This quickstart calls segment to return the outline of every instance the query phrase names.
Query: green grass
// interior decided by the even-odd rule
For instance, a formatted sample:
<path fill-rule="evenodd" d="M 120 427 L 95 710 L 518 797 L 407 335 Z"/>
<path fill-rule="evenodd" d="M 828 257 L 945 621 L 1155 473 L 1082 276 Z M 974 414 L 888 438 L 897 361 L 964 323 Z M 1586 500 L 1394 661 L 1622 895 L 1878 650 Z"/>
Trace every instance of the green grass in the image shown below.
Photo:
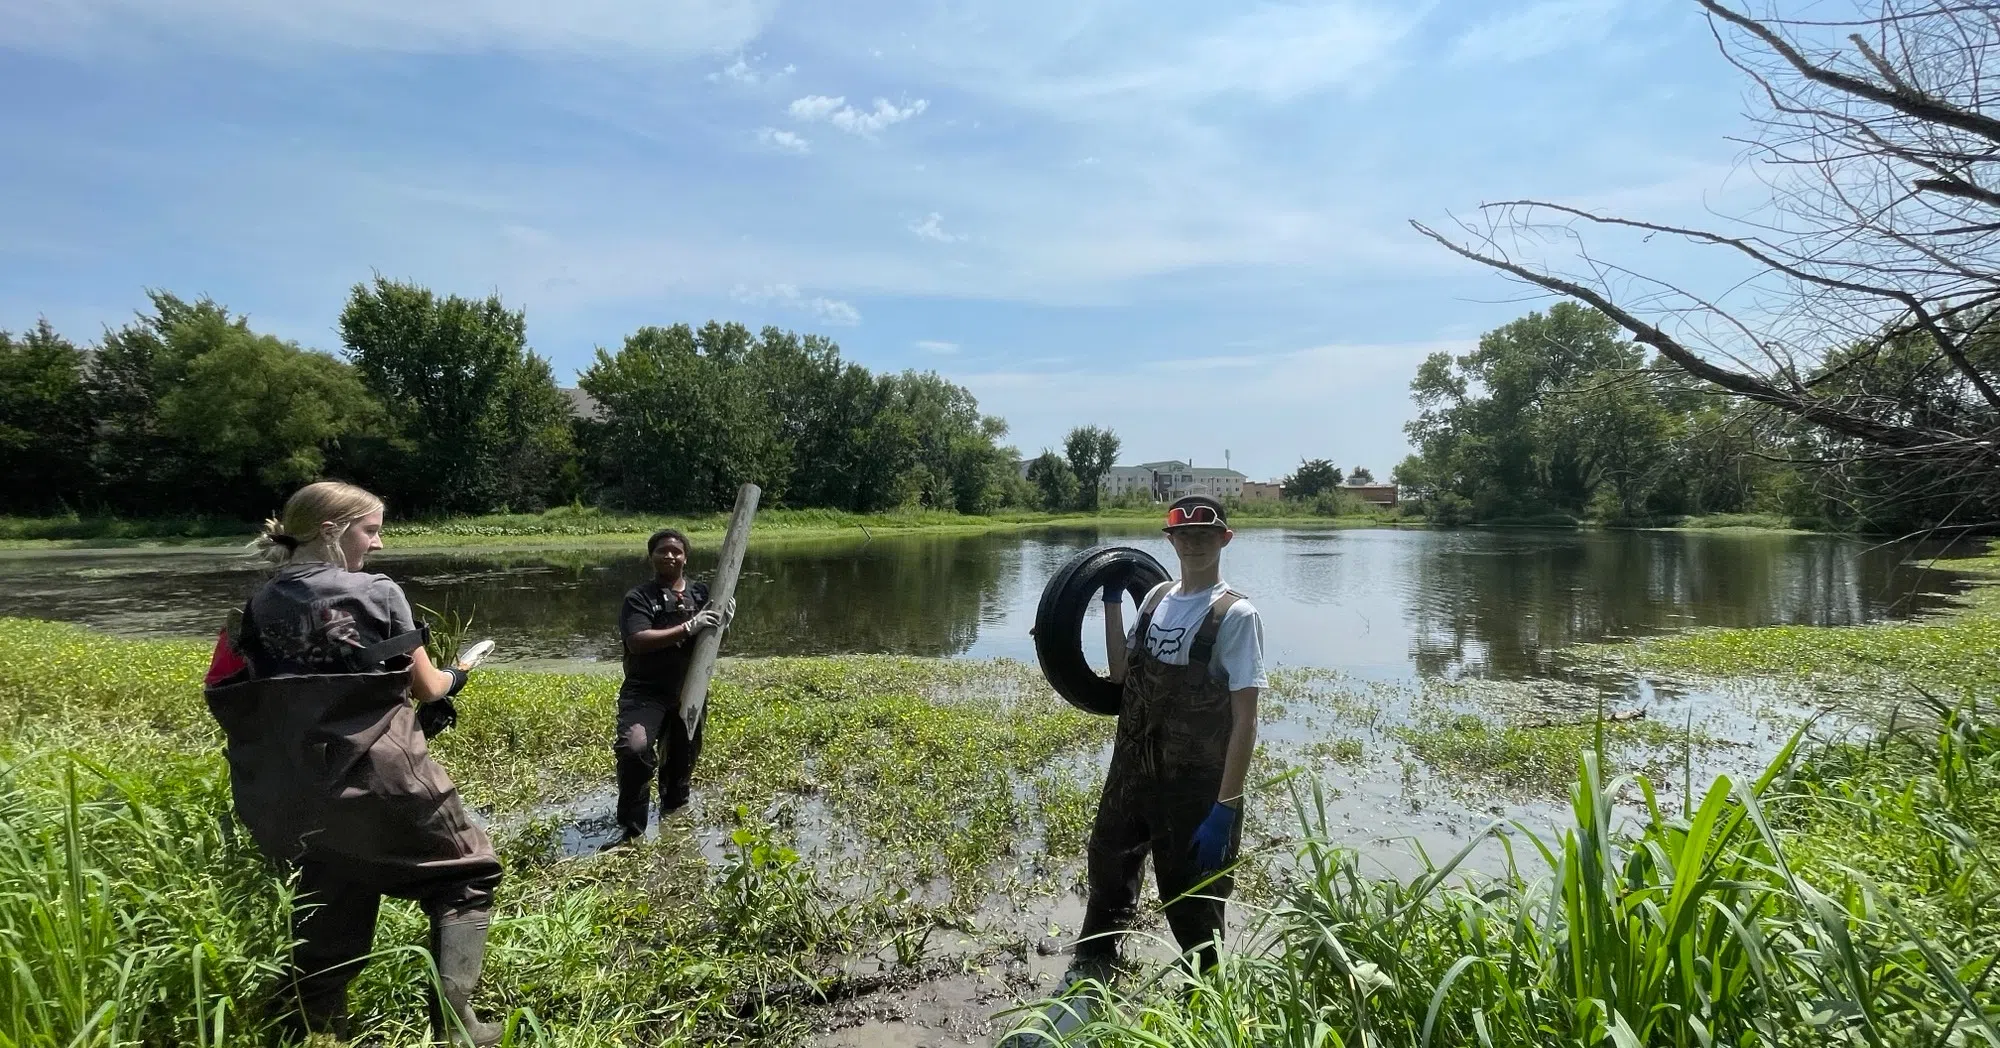
<path fill-rule="evenodd" d="M 1714 514 L 1684 516 L 1676 520 L 1672 526 L 1683 529 L 1752 529 L 1772 531 L 1789 531 L 1804 530 L 1794 518 L 1782 514 L 1760 513 L 1720 513 Z"/>
<path fill-rule="evenodd" d="M 1952 701 L 1987 702 L 2000 695 L 2000 588 L 1990 584 L 2000 573 L 2000 555 L 1941 561 L 1939 566 L 1970 575 L 1979 583 L 1946 613 L 1922 620 L 1838 628 L 1802 626 L 1702 630 L 1625 645 L 1609 645 L 1587 649 L 1588 656 L 1624 669 L 1697 678 L 1752 678 L 1801 685 L 1828 697 L 1860 701 L 1873 708 L 1929 696 Z"/>
<path fill-rule="evenodd" d="M 1642 723 L 1590 724 L 1531 729 L 1433 704 L 1387 733 L 1438 766 L 1535 790 L 1568 785 L 1571 817 L 1552 834 L 1498 823 L 1413 879 L 1380 879 L 1363 873 L 1363 856 L 1340 846 L 1320 787 L 1296 784 L 1298 839 L 1251 865 L 1292 870 L 1211 974 L 1191 983 L 1174 968 L 1154 969 L 1105 993 L 1106 1006 L 1073 1041 L 1098 1046 L 1585 1046 L 1703 1048 L 1720 1045 L 1998 1046 L 2000 1029 L 2000 722 L 1995 722 L 2000 592 L 1985 587 L 1933 620 L 1879 627 L 1719 630 L 1586 651 L 1582 657 L 1655 672 L 1663 667 L 1710 679 L 1744 677 L 1837 697 L 1892 685 L 1914 701 L 1875 735 L 1783 751 L 1753 783 L 1720 777 L 1701 795 L 1657 797 L 1652 774 L 1610 775 L 1594 750 L 1675 748 L 1671 732 Z M 1460 867 L 1475 847 L 1500 845 L 1508 859 L 1498 875 L 1472 876 Z M 1345 694 L 1336 677 L 1302 673 L 1280 686 L 1297 703 L 1319 688 Z M 2000 557 L 1958 564 L 1972 574 L 2000 575 Z M 1348 698 L 1341 718 L 1359 724 L 1373 702 Z"/>
<path fill-rule="evenodd" d="M 1570 824 L 1547 837 L 1497 826 L 1409 881 L 1363 876 L 1357 854 L 1332 845 L 1325 797 L 1315 788 L 1297 788 L 1297 872 L 1279 901 L 1262 909 L 1219 967 L 1191 984 L 1171 968 L 1109 991 L 1105 1008 L 1072 1041 L 1096 1046 L 1437 1045 L 1527 1046 L 1999 1045 L 1994 845 L 2000 841 L 1989 785 L 2000 771 L 2000 729 L 1979 720 L 1955 720 L 1941 730 L 1908 731 L 1871 745 L 1832 747 L 1795 766 L 1789 747 L 1755 783 L 1720 780 L 1678 808 L 1657 800 L 1645 779 L 1608 779 L 1588 752 L 1573 765 Z M 1472 849 L 1491 838 L 1506 844 L 1513 859 L 1496 877 L 1463 876 L 1458 867 Z M 1614 797 L 1630 786 L 1645 798 L 1637 824 L 1617 829 Z M 1877 837 L 1858 840 L 1857 818 Z"/>
<path fill-rule="evenodd" d="M 1390 733 L 1428 765 L 1452 773 L 1458 783 L 1496 786 L 1515 796 L 1561 796 L 1574 781 L 1577 753 L 1596 751 L 1600 744 L 1598 724 L 1581 722 L 1533 726 L 1432 706 L 1422 710 L 1413 724 L 1396 727 Z M 1686 729 L 1669 727 L 1646 719 L 1602 724 L 1602 743 L 1605 759 L 1616 769 L 1658 764 L 1663 754 L 1681 755 L 1686 748 L 1706 746 L 1706 740 Z"/>
<path fill-rule="evenodd" d="M 711 871 L 679 819 L 654 844 L 611 856 L 561 860 L 541 805 L 609 787 L 616 679 L 603 676 L 484 671 L 461 694 L 459 726 L 434 741 L 468 801 L 492 820 L 506 867 L 485 991 L 488 1006 L 546 1024 L 542 1044 L 797 1044 L 812 1025 L 798 1006 L 738 1017 L 745 994 L 760 986 L 829 977 L 853 956 L 882 952 L 893 963 L 920 963 L 929 929 L 966 922 L 991 893 L 1067 883 L 1087 825 L 1091 785 L 1053 770 L 1107 740 L 1110 722 L 1071 711 L 1019 664 L 861 657 L 730 663 L 712 691 L 709 745 L 697 789 L 706 811 L 736 828 L 729 861 Z M 285 952 L 286 885 L 233 827 L 218 736 L 197 690 L 207 653 L 199 642 L 118 639 L 55 623 L 0 619 L 0 944 L 0 1046 L 260 1045 L 263 1010 Z M 377 940 L 384 953 L 357 984 L 356 1013 L 375 1035 L 398 1044 L 422 1034 L 422 917 L 412 906 L 390 904 Z M 815 808 L 830 827 L 809 856 L 797 850 Z M 1037 859 L 1025 885 L 1016 860 Z"/>
<path fill-rule="evenodd" d="M 459 548 L 483 546 L 517 548 L 623 546 L 636 544 L 659 527 L 675 527 L 693 536 L 718 536 L 726 530 L 729 514 L 642 514 L 562 507 L 538 514 L 504 514 L 434 519 L 394 519 L 393 511 L 383 534 L 386 546 L 405 548 Z M 1138 526 L 1158 520 L 1162 511 L 1158 506 L 1108 507 L 1092 512 L 1053 513 L 1008 509 L 982 516 L 916 509 L 859 515 L 836 510 L 768 508 L 759 511 L 753 529 L 760 541 L 897 534 L 966 534 L 1041 527 L 1130 524 Z M 60 517 L 50 518 L 0 517 L 0 549 L 121 548 L 125 547 L 224 546 L 249 540 L 256 522 L 210 518 L 141 519 Z M 1232 512 L 1232 522 L 1247 526 L 1302 524 L 1341 528 L 1395 526 L 1413 523 L 1393 514 L 1376 512 L 1329 518 L 1292 503 L 1248 503 Z"/>
<path fill-rule="evenodd" d="M 1865 629 L 1714 631 L 1593 653 L 1625 663 L 1854 691 L 1886 682 L 1945 700 L 1878 737 L 1785 754 L 1754 784 L 1721 779 L 1696 797 L 1655 797 L 1654 776 L 1601 767 L 1594 724 L 1529 728 L 1515 718 L 1533 695 L 1359 684 L 1320 670 L 1275 673 L 1273 701 L 1330 715 L 1361 737 L 1329 732 L 1300 752 L 1320 764 L 1359 761 L 1395 744 L 1466 781 L 1571 799 L 1569 823 L 1551 834 L 1498 825 L 1467 844 L 1497 843 L 1513 857 L 1498 875 L 1474 877 L 1443 855 L 1415 879 L 1371 878 L 1361 856 L 1337 846 L 1324 796 L 1298 779 L 1291 837 L 1254 859 L 1239 909 L 1252 919 L 1217 971 L 1185 997 L 1168 968 L 1125 983 L 1091 1034 L 1093 1045 L 1658 1046 L 1761 1045 L 2000 1046 L 2000 867 L 2000 729 L 1993 725 L 1996 592 L 1985 590 L 1947 617 Z M 653 844 L 603 857 L 561 858 L 541 805 L 608 786 L 615 678 L 491 670 L 476 675 L 437 750 L 470 801 L 493 819 L 507 868 L 481 1004 L 517 1020 L 517 1044 L 796 1045 L 810 1037 L 816 1015 L 800 1006 L 744 1007 L 762 988 L 835 978 L 861 956 L 914 972 L 939 926 L 962 926 L 993 893 L 1048 892 L 1072 882 L 1095 798 L 1090 774 L 1111 722 L 1070 712 L 1022 665 L 869 657 L 731 662 L 713 692 L 710 746 L 698 786 L 705 812 L 734 829 L 726 859 L 712 868 L 679 819 Z M 234 829 L 215 730 L 198 698 L 205 644 L 112 638 L 49 622 L 0 622 L 0 1048 L 263 1044 L 263 1011 L 285 952 L 286 883 Z M 356 1015 L 378 1044 L 418 1039 L 425 979 L 420 913 L 392 903 L 377 941 L 383 952 L 356 987 Z M 1646 722 L 1605 724 L 1607 760 L 1635 771 L 1696 741 Z"/>

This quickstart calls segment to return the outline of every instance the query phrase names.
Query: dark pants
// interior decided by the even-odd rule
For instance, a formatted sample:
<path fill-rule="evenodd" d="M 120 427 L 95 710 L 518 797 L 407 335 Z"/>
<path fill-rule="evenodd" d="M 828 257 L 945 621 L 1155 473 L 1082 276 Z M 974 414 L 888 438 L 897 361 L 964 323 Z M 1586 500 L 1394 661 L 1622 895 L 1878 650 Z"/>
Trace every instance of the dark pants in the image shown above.
<path fill-rule="evenodd" d="M 657 772 L 662 817 L 688 804 L 692 773 L 704 742 L 705 710 L 691 740 L 677 710 L 678 696 L 657 695 L 626 689 L 619 696 L 617 737 L 614 743 L 619 789 L 616 818 L 623 832 L 632 837 L 643 833 L 649 821 L 649 785 Z"/>
<path fill-rule="evenodd" d="M 362 970 L 372 949 L 381 900 L 385 895 L 419 902 L 432 921 L 490 910 L 502 872 L 497 860 L 461 864 L 444 871 L 412 865 L 399 870 L 381 863 L 355 863 L 336 857 L 308 857 L 298 862 L 298 882 L 292 918 L 293 935 L 298 941 L 292 959 L 294 991 L 305 1016 L 314 1022 L 343 1014 L 347 984 Z"/>
<path fill-rule="evenodd" d="M 1077 949 L 1079 957 L 1109 957 L 1117 954 L 1117 934 L 1129 927 L 1135 917 L 1144 860 L 1150 853 L 1165 917 L 1182 952 L 1196 951 L 1200 967 L 1212 965 L 1223 932 L 1225 900 L 1233 886 L 1227 875 L 1210 881 L 1190 852 L 1194 833 L 1213 808 L 1220 783 L 1221 768 L 1175 773 L 1169 769 L 1142 772 L 1128 754 L 1115 751 L 1087 848 L 1088 903 Z M 1240 820 L 1225 858 L 1225 866 L 1234 859 L 1240 840 Z"/>

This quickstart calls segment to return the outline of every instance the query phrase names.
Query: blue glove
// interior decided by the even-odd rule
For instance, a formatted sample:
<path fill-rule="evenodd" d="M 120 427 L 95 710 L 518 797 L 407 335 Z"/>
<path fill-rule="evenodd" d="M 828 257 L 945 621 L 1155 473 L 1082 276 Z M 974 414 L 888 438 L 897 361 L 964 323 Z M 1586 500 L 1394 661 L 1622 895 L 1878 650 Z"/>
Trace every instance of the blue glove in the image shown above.
<path fill-rule="evenodd" d="M 1204 874 L 1213 873 L 1224 866 L 1238 815 L 1238 810 L 1218 801 L 1195 832 L 1189 850 Z"/>
<path fill-rule="evenodd" d="M 1121 577 L 1106 582 L 1103 587 L 1100 600 L 1106 604 L 1117 604 L 1123 602 L 1126 592 L 1126 579 Z"/>

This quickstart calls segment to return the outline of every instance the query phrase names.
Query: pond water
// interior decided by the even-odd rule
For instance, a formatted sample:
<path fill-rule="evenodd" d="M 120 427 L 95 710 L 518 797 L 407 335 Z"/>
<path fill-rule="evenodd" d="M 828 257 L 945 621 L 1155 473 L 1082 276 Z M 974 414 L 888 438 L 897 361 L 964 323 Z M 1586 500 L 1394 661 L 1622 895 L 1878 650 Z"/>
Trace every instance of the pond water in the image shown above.
<path fill-rule="evenodd" d="M 1276 665 L 1327 667 L 1370 679 L 1467 676 L 1519 680 L 1544 673 L 1548 654 L 1567 645 L 1713 625 L 1856 624 L 1938 608 L 1961 583 L 1925 560 L 1935 550 L 1830 536 L 1755 533 L 1253 529 L 1240 531 L 1225 555 L 1225 576 L 1263 610 L 1269 659 Z M 1073 551 L 1105 541 L 1142 547 L 1173 569 L 1173 555 L 1157 529 L 1080 529 L 752 545 L 739 589 L 739 615 L 726 651 L 735 655 L 873 653 L 1034 659 L 1029 627 L 1042 585 Z M 474 616 L 474 634 L 496 637 L 506 659 L 616 660 L 615 615 L 624 592 L 648 573 L 637 551 L 447 552 L 396 553 L 392 548 L 370 566 L 399 580 L 417 605 Z M 261 571 L 235 551 L 117 552 L 0 555 L 0 614 L 71 620 L 114 632 L 212 636 L 229 608 L 241 605 Z M 696 548 L 692 568 L 699 575 L 713 569 L 714 549 Z"/>

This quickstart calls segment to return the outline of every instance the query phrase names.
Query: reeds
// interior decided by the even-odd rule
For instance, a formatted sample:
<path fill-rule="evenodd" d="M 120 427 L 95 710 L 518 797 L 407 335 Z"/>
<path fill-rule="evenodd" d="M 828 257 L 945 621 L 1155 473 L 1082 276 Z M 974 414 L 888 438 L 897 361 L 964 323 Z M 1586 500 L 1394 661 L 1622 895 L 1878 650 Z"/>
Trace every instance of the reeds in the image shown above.
<path fill-rule="evenodd" d="M 1988 788 L 2000 766 L 2000 732 L 1960 710 L 1933 729 L 1815 753 L 1794 771 L 1796 739 L 1752 784 L 1722 779 L 1670 810 L 1644 778 L 1604 780 L 1595 753 L 1580 754 L 1569 825 L 1551 839 L 1498 823 L 1414 880 L 1380 880 L 1362 876 L 1355 854 L 1329 845 L 1327 810 L 1317 785 L 1294 790 L 1302 840 L 1290 891 L 1251 921 L 1250 931 L 1216 968 L 1195 980 L 1163 972 L 1110 998 L 1066 1043 L 1108 1046 L 1584 1046 L 1704 1048 L 1723 1045 L 2000 1046 L 1994 997 L 1996 872 L 1987 851 L 1997 825 Z M 1504 870 L 1496 877 L 1460 876 L 1461 863 L 1488 840 L 1505 849 Z M 1611 800 L 1629 783 L 1644 797 L 1641 815 L 1620 825 Z M 1911 855 L 1882 855 L 1873 850 L 1883 841 L 1901 842 Z M 1869 868 L 1908 875 L 1885 882 Z"/>

